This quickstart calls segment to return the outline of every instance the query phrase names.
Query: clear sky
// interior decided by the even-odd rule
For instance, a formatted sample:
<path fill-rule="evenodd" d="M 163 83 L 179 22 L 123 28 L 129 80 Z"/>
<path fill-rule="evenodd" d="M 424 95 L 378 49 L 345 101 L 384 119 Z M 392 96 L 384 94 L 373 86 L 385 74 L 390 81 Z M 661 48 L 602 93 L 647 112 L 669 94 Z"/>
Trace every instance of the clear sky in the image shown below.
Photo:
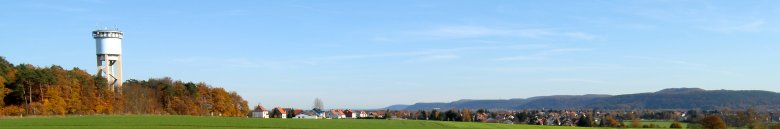
<path fill-rule="evenodd" d="M 204 82 L 238 92 L 253 105 L 310 108 L 315 98 L 320 97 L 328 108 L 379 108 L 394 104 L 411 104 L 417 102 L 447 102 L 462 99 L 499 99 L 522 98 L 544 95 L 619 94 L 646 92 L 675 87 L 696 87 L 713 90 L 719 89 L 780 91 L 780 2 L 774 0 L 734 1 L 661 0 L 657 1 L 631 0 L 576 0 L 566 1 L 548 0 L 528 1 L 474 0 L 468 1 L 448 0 L 334 1 L 252 0 L 248 1 L 70 0 L 20 0 L 16 1 L 4 0 L 0 2 L 0 54 L 15 64 L 30 63 L 42 66 L 57 64 L 67 68 L 78 67 L 96 73 L 95 44 L 90 33 L 96 26 L 117 26 L 125 32 L 123 47 L 124 75 L 126 79 L 144 79 L 168 76 L 178 80 Z"/>

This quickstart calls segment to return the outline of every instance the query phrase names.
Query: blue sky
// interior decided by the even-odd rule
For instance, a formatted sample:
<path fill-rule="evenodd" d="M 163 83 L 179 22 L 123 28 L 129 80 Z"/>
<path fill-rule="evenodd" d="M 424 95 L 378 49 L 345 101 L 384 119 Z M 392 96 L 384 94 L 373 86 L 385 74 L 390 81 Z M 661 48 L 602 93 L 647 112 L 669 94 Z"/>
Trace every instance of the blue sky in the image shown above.
<path fill-rule="evenodd" d="M 780 1 L 677 1 L 611 0 L 573 1 L 460 1 L 456 0 L 368 1 L 164 1 L 61 0 L 43 1 L 34 0 L 4 1 L 0 5 L 0 55 L 15 63 L 30 63 L 43 66 L 52 64 L 86 69 L 95 73 L 95 44 L 89 32 L 97 26 L 117 26 L 126 33 L 123 45 L 124 75 L 126 79 L 144 79 L 167 76 L 184 81 L 204 82 L 238 92 L 253 105 L 259 103 L 268 106 L 310 108 L 315 98 L 322 98 L 328 108 L 378 108 L 394 104 L 411 104 L 417 102 L 447 102 L 462 99 L 498 99 L 521 98 L 544 95 L 579 94 L 620 94 L 646 92 L 675 87 L 696 87 L 713 90 L 720 89 L 780 91 L 780 7 Z"/>

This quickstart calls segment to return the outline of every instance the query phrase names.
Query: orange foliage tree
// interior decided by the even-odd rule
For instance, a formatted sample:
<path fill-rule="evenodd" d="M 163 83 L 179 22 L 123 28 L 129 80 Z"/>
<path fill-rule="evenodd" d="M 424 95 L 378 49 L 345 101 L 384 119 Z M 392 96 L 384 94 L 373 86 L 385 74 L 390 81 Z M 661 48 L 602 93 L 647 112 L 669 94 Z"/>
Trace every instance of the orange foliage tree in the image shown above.
<path fill-rule="evenodd" d="M 81 69 L 75 68 L 68 70 L 56 65 L 48 67 L 38 67 L 27 64 L 13 65 L 0 56 L 0 115 L 42 115 L 97 114 L 158 114 L 244 116 L 248 115 L 249 109 L 245 100 L 235 92 L 229 92 L 221 88 L 215 88 L 203 83 L 198 83 L 174 81 L 169 77 L 144 80 L 128 80 L 124 83 L 120 93 L 109 89 L 106 79 L 98 76 L 92 75 Z"/>

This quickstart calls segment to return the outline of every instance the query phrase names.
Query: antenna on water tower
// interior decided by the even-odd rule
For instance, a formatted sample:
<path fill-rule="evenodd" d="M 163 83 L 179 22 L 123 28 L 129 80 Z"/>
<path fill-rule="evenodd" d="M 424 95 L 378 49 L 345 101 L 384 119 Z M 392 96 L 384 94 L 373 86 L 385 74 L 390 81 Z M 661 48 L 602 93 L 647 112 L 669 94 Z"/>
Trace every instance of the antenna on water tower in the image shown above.
<path fill-rule="evenodd" d="M 123 37 L 123 33 L 116 28 L 110 29 L 104 26 L 104 29 L 97 29 L 92 31 L 92 35 L 96 42 L 96 46 L 97 64 L 98 70 L 97 75 L 106 78 L 108 82 L 109 88 L 112 91 L 116 91 L 120 92 L 122 84 L 122 60 L 121 56 L 122 50 L 121 46 Z"/>

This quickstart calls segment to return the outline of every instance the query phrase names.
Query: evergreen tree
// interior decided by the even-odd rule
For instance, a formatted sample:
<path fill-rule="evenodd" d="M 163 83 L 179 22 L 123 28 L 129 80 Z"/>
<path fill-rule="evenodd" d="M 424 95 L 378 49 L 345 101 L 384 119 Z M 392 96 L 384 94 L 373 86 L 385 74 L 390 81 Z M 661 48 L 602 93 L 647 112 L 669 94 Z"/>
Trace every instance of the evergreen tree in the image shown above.
<path fill-rule="evenodd" d="M 582 127 L 593 127 L 593 120 L 592 116 L 582 115 L 579 119 L 577 123 L 577 126 Z"/>

